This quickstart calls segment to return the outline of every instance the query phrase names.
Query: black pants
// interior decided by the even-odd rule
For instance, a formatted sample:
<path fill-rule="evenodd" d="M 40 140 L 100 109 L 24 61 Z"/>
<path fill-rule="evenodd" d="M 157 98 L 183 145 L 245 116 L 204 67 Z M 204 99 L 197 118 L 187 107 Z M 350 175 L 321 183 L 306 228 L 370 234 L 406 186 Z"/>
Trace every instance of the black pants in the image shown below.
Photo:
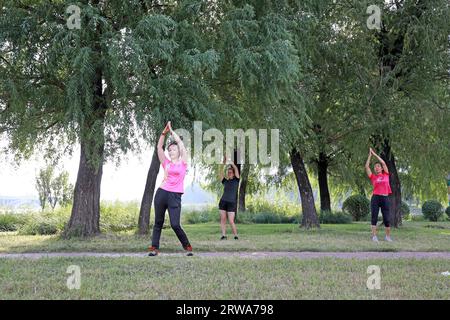
<path fill-rule="evenodd" d="M 389 197 L 387 196 L 377 195 L 373 195 L 371 199 L 371 222 L 372 226 L 376 226 L 377 224 L 379 210 L 381 207 L 381 210 L 385 227 L 389 227 L 390 226 L 389 219 L 390 221 L 390 216 Z"/>
<path fill-rule="evenodd" d="M 155 223 L 153 228 L 152 239 L 152 246 L 158 249 L 162 229 L 164 222 L 166 209 L 167 210 L 168 208 L 170 221 L 171 226 L 178 238 L 184 248 L 190 244 L 186 235 L 180 224 L 181 204 L 181 193 L 171 192 L 167 191 L 163 189 L 159 188 L 156 193 L 154 198 L 155 216 Z"/>

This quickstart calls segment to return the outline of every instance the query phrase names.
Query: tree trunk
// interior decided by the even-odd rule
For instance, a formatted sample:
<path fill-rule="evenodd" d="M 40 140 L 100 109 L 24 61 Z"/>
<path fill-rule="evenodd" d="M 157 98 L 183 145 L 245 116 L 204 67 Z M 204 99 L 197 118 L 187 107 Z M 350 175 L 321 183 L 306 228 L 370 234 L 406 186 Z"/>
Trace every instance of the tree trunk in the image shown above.
<path fill-rule="evenodd" d="M 328 183 L 327 174 L 328 167 L 329 163 L 328 164 L 328 159 L 325 154 L 326 153 L 321 152 L 317 163 L 318 169 L 318 179 L 320 195 L 321 211 L 331 211 L 331 202 Z"/>
<path fill-rule="evenodd" d="M 80 124 L 81 128 L 81 144 L 79 168 L 75 187 L 72 211 L 70 219 L 64 233 L 64 237 L 79 236 L 85 237 L 95 235 L 100 233 L 100 195 L 102 174 L 104 158 L 105 137 L 104 128 L 107 106 L 105 96 L 103 93 L 103 71 L 101 62 L 102 52 L 99 39 L 102 31 L 99 23 L 94 34 L 93 49 L 98 56 L 98 60 L 93 81 L 93 101 L 92 109 L 85 114 L 84 122 Z"/>
<path fill-rule="evenodd" d="M 448 205 L 450 208 L 450 171 L 447 176 L 447 184 L 448 200 Z"/>
<path fill-rule="evenodd" d="M 250 171 L 249 164 L 245 164 L 243 167 L 242 173 L 240 176 L 240 182 L 238 200 L 238 211 L 241 212 L 245 212 L 246 210 L 245 200 L 246 194 L 246 190 L 248 182 L 249 172 Z"/>
<path fill-rule="evenodd" d="M 241 165 L 242 164 L 238 163 L 238 157 L 237 150 L 236 148 L 233 152 L 233 161 L 237 167 L 238 168 L 239 176 L 241 173 Z"/>
<path fill-rule="evenodd" d="M 102 175 L 104 144 L 97 145 L 92 141 L 81 143 L 81 150 L 79 168 L 74 193 L 73 205 L 70 219 L 68 224 L 64 233 L 64 237 L 79 236 L 85 237 L 95 235 L 100 233 L 99 223 L 100 215 L 100 192 Z M 89 161 L 89 142 L 96 151 L 100 159 L 99 164 L 96 166 Z"/>
<path fill-rule="evenodd" d="M 390 196 L 390 220 L 392 226 L 396 228 L 402 225 L 401 206 L 402 201 L 401 194 L 401 185 L 396 166 L 394 154 L 392 152 L 390 145 L 389 139 L 384 139 L 383 148 L 381 156 L 386 163 L 390 174 L 390 185 L 392 190 L 392 194 Z"/>
<path fill-rule="evenodd" d="M 149 234 L 150 228 L 150 215 L 157 177 L 160 169 L 160 163 L 157 152 L 157 147 L 155 146 L 151 163 L 148 173 L 144 192 L 141 203 L 138 224 L 138 234 L 143 235 Z"/>
<path fill-rule="evenodd" d="M 300 195 L 301 199 L 302 209 L 302 219 L 301 226 L 307 229 L 316 227 L 320 229 L 320 226 L 315 206 L 312 188 L 309 180 L 302 156 L 297 149 L 293 149 L 290 154 L 291 162 L 294 173 L 295 173 Z"/>

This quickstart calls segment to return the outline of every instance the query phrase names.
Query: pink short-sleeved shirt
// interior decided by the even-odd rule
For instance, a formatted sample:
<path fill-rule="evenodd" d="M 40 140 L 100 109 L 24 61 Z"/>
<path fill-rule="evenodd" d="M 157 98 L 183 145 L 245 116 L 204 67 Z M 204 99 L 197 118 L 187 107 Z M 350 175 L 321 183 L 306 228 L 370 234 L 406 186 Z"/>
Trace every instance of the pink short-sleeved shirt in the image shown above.
<path fill-rule="evenodd" d="M 186 173 L 187 167 L 187 163 L 182 160 L 176 164 L 172 162 L 166 158 L 162 164 L 162 166 L 166 171 L 167 166 L 167 176 L 165 180 L 160 187 L 160 188 L 170 192 L 184 193 L 184 180 Z"/>
<path fill-rule="evenodd" d="M 373 174 L 370 175 L 370 179 L 374 188 L 373 191 L 373 195 L 388 195 L 392 193 L 389 180 L 389 174 L 385 173 L 382 173 L 377 175 Z"/>

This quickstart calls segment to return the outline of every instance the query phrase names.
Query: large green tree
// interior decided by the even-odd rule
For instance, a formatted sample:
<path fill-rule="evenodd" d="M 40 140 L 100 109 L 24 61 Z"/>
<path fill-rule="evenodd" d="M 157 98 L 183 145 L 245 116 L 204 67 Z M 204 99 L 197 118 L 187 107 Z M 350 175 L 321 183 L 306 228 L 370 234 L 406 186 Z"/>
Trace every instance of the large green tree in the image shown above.
<path fill-rule="evenodd" d="M 178 103 L 182 91 L 188 101 L 190 95 L 205 95 L 205 89 L 197 81 L 191 81 L 191 77 L 203 69 L 211 69 L 211 65 L 217 58 L 214 51 L 204 52 L 182 44 L 191 41 L 190 36 L 183 37 L 183 31 L 190 26 L 162 13 L 164 8 L 182 4 L 176 1 L 168 1 L 162 4 L 158 1 L 91 1 L 77 2 L 81 19 L 80 28 L 69 29 L 66 22 L 72 18 L 65 12 L 71 2 L 33 1 L 22 2 L 5 1 L 1 8 L 0 31 L 0 70 L 1 104 L 0 123 L 2 132 L 6 132 L 10 142 L 10 149 L 21 155 L 28 156 L 39 147 L 45 152 L 72 151 L 75 144 L 80 145 L 80 160 L 70 220 L 64 234 L 87 236 L 99 233 L 100 203 L 100 191 L 103 163 L 109 159 L 115 159 L 118 155 L 138 148 L 138 139 L 141 135 L 150 142 L 160 127 L 162 118 L 177 116 L 165 107 Z"/>

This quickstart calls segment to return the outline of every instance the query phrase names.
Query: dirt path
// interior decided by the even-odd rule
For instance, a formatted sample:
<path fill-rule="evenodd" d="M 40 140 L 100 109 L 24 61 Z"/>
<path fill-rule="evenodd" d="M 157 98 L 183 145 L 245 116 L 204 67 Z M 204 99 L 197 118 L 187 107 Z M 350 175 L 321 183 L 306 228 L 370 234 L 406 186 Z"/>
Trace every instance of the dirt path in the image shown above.
<path fill-rule="evenodd" d="M 329 257 L 333 258 L 350 259 L 388 259 L 405 258 L 428 259 L 450 259 L 450 252 L 199 252 L 194 255 L 203 258 L 228 257 L 255 258 L 278 258 L 282 257 L 302 259 L 313 259 Z M 147 253 L 117 252 L 108 252 L 104 253 L 88 252 L 55 252 L 51 253 L 0 253 L 0 258 L 19 259 L 61 258 L 74 257 L 104 257 L 109 258 L 130 257 L 143 258 L 147 257 Z M 161 253 L 159 257 L 183 256 L 183 253 Z"/>

